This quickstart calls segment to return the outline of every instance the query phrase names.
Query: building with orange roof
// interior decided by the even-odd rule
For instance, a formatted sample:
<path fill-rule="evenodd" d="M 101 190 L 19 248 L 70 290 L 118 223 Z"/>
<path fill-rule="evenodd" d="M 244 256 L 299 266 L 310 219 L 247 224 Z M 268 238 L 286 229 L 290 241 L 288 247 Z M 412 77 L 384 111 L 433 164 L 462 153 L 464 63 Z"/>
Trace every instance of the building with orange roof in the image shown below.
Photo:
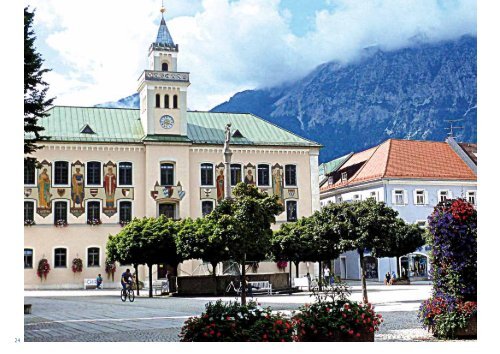
<path fill-rule="evenodd" d="M 435 205 L 440 201 L 459 197 L 464 198 L 477 206 L 477 144 L 458 143 L 451 137 L 444 142 L 389 139 L 374 147 L 353 154 L 332 172 L 326 175 L 320 188 L 320 202 L 323 207 L 328 203 L 336 203 L 344 201 L 359 201 L 369 198 L 373 198 L 384 203 L 398 211 L 400 217 L 409 223 L 416 223 L 424 227 Z M 369 262 L 367 278 L 381 281 L 387 272 L 397 271 L 399 261 L 401 272 L 415 278 L 428 279 L 428 250 L 425 246 L 398 260 L 394 258 L 384 258 L 378 259 L 368 256 Z M 347 252 L 334 261 L 334 273 L 345 279 L 360 279 L 359 257 L 356 252 Z"/>

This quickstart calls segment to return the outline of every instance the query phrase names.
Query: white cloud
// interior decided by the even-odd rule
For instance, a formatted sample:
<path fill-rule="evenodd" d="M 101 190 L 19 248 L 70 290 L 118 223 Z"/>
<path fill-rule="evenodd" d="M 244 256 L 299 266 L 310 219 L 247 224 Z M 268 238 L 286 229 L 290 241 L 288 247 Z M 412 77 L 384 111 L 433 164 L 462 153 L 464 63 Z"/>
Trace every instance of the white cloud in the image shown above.
<path fill-rule="evenodd" d="M 321 63 L 332 60 L 347 62 L 357 58 L 362 47 L 374 44 L 389 50 L 410 45 L 415 36 L 431 41 L 454 38 L 467 33 L 476 33 L 476 2 L 472 0 L 378 0 L 367 1 L 330 0 L 331 7 L 316 13 L 315 29 L 302 37 L 295 36 L 290 29 L 290 12 L 280 8 L 280 0 L 203 0 L 175 1 L 165 1 L 169 16 L 175 17 L 167 22 L 174 41 L 180 45 L 179 70 L 190 71 L 192 83 L 189 90 L 188 106 L 192 109 L 207 109 L 227 99 L 236 92 L 244 89 L 271 85 L 302 76 Z M 85 1 L 42 0 L 28 2 L 37 8 L 36 20 L 38 25 L 51 32 L 45 42 L 58 53 L 58 61 L 63 62 L 68 74 L 56 67 L 46 79 L 51 85 L 51 94 L 58 95 L 57 104 L 89 105 L 117 99 L 135 92 L 138 76 L 145 67 L 148 46 L 155 39 L 159 18 L 158 0 Z"/>

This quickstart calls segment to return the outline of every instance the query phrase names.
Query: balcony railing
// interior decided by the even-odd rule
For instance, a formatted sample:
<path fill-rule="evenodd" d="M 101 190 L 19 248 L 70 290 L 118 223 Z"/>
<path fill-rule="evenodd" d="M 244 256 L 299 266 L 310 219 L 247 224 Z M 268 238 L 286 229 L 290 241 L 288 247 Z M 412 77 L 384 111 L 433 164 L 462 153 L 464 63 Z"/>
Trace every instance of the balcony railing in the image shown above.
<path fill-rule="evenodd" d="M 145 70 L 143 74 L 144 80 L 153 81 L 166 81 L 185 82 L 189 82 L 189 73 L 185 72 L 177 72 L 161 71 Z"/>

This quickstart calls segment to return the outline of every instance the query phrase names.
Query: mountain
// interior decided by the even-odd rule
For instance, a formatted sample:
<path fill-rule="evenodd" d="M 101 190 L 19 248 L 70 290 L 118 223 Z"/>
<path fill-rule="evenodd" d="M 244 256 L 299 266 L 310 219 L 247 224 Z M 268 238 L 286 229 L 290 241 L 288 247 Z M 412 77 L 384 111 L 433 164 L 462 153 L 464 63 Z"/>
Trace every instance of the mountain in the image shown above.
<path fill-rule="evenodd" d="M 428 44 L 420 44 L 413 47 L 386 52 L 373 48 L 367 49 L 362 58 L 356 62 L 345 65 L 333 62 L 322 64 L 302 79 L 275 87 L 239 92 L 228 101 L 213 108 L 213 112 L 244 112 L 253 113 L 271 122 L 302 136 L 325 145 L 320 154 L 320 161 L 324 162 L 353 151 L 359 151 L 376 145 L 389 138 L 396 138 L 444 141 L 447 135 L 451 120 L 460 119 L 452 124 L 463 128 L 453 130 L 458 141 L 477 142 L 477 91 L 476 87 L 477 55 L 476 37 L 465 36 L 457 40 Z"/>
<path fill-rule="evenodd" d="M 139 108 L 139 97 L 138 93 L 136 93 L 131 95 L 114 102 L 108 102 L 95 105 L 94 107 L 118 108 Z"/>

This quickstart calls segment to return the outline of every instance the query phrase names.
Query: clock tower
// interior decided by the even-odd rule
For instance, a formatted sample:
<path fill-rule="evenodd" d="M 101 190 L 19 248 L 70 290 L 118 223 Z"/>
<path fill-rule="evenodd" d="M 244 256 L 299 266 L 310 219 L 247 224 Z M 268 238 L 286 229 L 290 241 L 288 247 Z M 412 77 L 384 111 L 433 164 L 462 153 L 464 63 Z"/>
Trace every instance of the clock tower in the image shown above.
<path fill-rule="evenodd" d="M 139 79 L 139 85 L 138 89 L 140 106 L 140 118 L 146 135 L 168 135 L 187 136 L 187 89 L 190 84 L 188 72 L 177 72 L 177 57 L 179 50 L 178 44 L 175 44 L 170 34 L 163 16 L 165 8 L 161 7 L 162 16 L 156 40 L 149 48 L 148 63 L 148 69 L 143 72 Z"/>

